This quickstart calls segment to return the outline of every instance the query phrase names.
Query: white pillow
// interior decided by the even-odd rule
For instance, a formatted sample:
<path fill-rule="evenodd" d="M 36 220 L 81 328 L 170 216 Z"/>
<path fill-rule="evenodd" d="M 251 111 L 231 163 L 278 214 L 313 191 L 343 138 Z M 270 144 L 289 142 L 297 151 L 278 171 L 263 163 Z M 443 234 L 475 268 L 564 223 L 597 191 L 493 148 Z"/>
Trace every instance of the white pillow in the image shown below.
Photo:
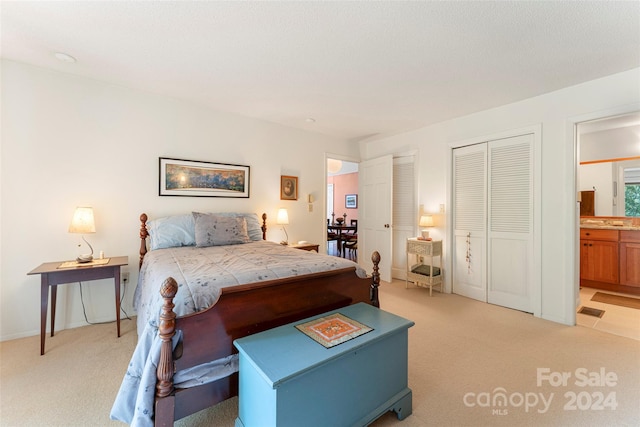
<path fill-rule="evenodd" d="M 169 216 L 146 222 L 147 228 L 150 239 L 149 245 L 151 250 L 173 247 L 188 246 L 193 246 L 196 244 L 195 237 L 195 222 L 192 214 L 183 214 L 185 215 Z"/>

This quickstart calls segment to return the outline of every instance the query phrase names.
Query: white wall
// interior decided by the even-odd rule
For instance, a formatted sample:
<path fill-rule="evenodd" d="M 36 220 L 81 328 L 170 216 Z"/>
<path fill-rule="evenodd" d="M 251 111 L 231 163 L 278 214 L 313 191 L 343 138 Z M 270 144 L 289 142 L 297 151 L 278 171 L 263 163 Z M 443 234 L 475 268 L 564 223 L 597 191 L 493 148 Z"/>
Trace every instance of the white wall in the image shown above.
<path fill-rule="evenodd" d="M 362 159 L 371 159 L 387 154 L 400 153 L 415 149 L 420 151 L 419 204 L 424 204 L 426 211 L 437 212 L 439 204 L 447 201 L 447 179 L 450 144 L 535 125 L 542 125 L 542 140 L 541 155 L 542 169 L 541 192 L 542 201 L 541 236 L 541 317 L 566 324 L 575 324 L 575 288 L 577 280 L 575 266 L 577 242 L 576 235 L 576 152 L 573 137 L 573 123 L 580 117 L 597 116 L 600 111 L 604 117 L 609 111 L 631 105 L 635 109 L 640 109 L 640 68 L 628 71 L 515 103 L 444 122 L 392 137 L 360 143 Z M 445 251 L 448 246 L 445 222 L 433 234 L 444 239 Z M 450 259 L 446 259 L 448 267 L 450 272 Z M 450 279 L 450 275 L 445 272 L 445 278 Z"/>
<path fill-rule="evenodd" d="M 8 61 L 2 61 L 0 192 L 1 222 L 0 340 L 39 334 L 40 278 L 26 274 L 43 262 L 74 259 L 83 248 L 77 248 L 80 236 L 67 233 L 67 229 L 76 205 L 94 206 L 97 232 L 87 237 L 96 251 L 104 250 L 106 256 L 129 255 L 130 286 L 126 289 L 124 308 L 132 315 L 131 299 L 137 278 L 140 212 L 155 217 L 194 210 L 264 212 L 270 216 L 268 240 L 279 241 L 284 237 L 281 228 L 274 223 L 278 207 L 288 207 L 290 223 L 287 229 L 291 241 L 305 240 L 322 243 L 324 215 L 322 204 L 326 183 L 324 172 L 325 151 L 358 159 L 358 146 L 324 136 L 212 110 L 177 100 Z M 158 160 L 159 156 L 250 165 L 250 199 L 180 197 L 158 197 Z M 89 321 L 115 320 L 112 281 L 104 280 L 82 285 Z M 57 330 L 85 324 L 80 303 L 79 286 L 75 285 L 58 286 Z M 281 201 L 279 197 L 280 174 L 299 176 L 299 201 Z M 307 212 L 306 195 L 311 193 L 316 201 L 313 213 Z"/>
<path fill-rule="evenodd" d="M 640 153 L 640 125 L 635 125 L 621 128 L 611 129 L 603 131 L 587 133 L 580 136 L 580 162 L 628 158 L 637 157 Z"/>
<path fill-rule="evenodd" d="M 582 165 L 578 165 L 579 191 L 590 191 L 595 189 L 594 199 L 594 216 L 613 216 L 613 172 L 612 168 L 614 163 L 610 162 L 605 163 L 597 163 Z"/>

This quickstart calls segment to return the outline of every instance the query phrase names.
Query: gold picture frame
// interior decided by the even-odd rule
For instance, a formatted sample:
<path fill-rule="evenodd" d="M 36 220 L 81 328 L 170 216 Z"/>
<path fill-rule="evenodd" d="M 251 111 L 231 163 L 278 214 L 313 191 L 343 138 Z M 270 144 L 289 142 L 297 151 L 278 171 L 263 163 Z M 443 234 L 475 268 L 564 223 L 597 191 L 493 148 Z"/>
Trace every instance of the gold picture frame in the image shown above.
<path fill-rule="evenodd" d="M 298 200 L 298 178 L 294 176 L 288 176 L 282 175 L 281 177 L 280 200 Z"/>

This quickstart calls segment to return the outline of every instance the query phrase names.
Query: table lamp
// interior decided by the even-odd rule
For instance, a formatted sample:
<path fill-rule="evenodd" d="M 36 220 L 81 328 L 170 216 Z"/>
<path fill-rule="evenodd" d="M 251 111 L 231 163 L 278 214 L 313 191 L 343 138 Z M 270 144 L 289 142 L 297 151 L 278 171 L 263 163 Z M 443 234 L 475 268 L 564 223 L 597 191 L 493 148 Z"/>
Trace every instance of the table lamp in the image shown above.
<path fill-rule="evenodd" d="M 432 227 L 433 225 L 433 220 L 432 215 L 423 215 L 420 217 L 419 226 L 422 227 Z M 421 235 L 423 239 L 428 239 L 429 237 L 429 232 L 428 228 L 424 228 L 421 232 Z"/>
<path fill-rule="evenodd" d="M 79 234 L 96 233 L 93 210 L 91 207 L 77 207 L 75 211 L 68 231 L 71 233 L 81 233 Z M 82 239 L 89 247 L 92 253 L 79 255 L 76 260 L 79 263 L 86 263 L 93 260 L 93 249 L 86 239 L 83 234 Z"/>
<path fill-rule="evenodd" d="M 276 221 L 278 225 L 283 225 L 282 229 L 285 232 L 286 240 L 279 242 L 283 245 L 288 245 L 288 235 L 284 226 L 289 224 L 288 213 L 286 209 L 281 207 L 278 211 L 277 215 L 277 219 Z"/>

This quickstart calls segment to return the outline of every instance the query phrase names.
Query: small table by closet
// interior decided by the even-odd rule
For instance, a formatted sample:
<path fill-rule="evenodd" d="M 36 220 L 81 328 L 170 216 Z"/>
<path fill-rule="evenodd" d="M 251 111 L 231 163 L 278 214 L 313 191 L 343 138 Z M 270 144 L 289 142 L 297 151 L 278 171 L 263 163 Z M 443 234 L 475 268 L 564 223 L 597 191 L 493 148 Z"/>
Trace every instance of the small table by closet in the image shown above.
<path fill-rule="evenodd" d="M 407 254 L 406 287 L 408 287 L 408 281 L 414 282 L 417 286 L 428 287 L 431 297 L 433 286 L 439 286 L 440 293 L 442 290 L 442 241 L 424 240 L 417 238 L 408 238 L 406 250 Z M 434 257 L 438 258 L 439 262 L 438 266 L 434 266 Z M 411 259 L 415 256 L 415 261 Z"/>
<path fill-rule="evenodd" d="M 27 274 L 30 275 L 40 274 L 41 278 L 41 356 L 45 350 L 46 321 L 49 296 L 49 287 L 51 287 L 51 337 L 55 336 L 54 331 L 56 308 L 57 285 L 78 282 L 114 278 L 117 334 L 120 338 L 120 299 L 121 267 L 129 264 L 127 256 L 110 257 L 105 264 L 95 264 L 101 260 L 95 260 L 95 263 L 82 264 L 66 262 L 50 262 L 44 263 Z"/>

